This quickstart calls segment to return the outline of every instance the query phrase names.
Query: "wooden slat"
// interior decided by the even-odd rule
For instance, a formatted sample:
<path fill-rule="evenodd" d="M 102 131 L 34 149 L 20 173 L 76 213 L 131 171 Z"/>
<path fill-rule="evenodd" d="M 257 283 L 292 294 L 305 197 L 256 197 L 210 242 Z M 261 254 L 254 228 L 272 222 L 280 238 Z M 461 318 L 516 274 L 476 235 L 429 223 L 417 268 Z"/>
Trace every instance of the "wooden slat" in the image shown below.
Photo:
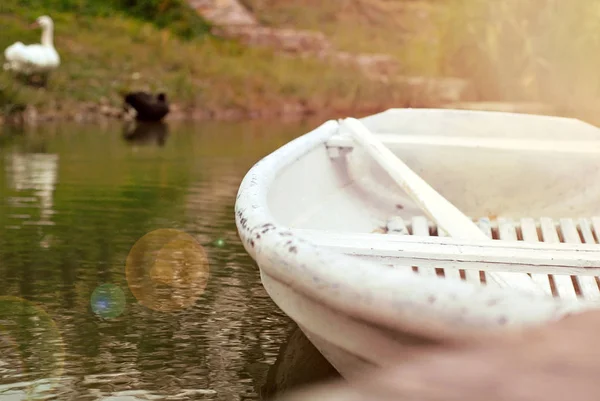
<path fill-rule="evenodd" d="M 422 236 L 426 237 L 430 235 L 429 227 L 427 219 L 423 216 L 414 216 L 412 219 L 412 234 L 415 236 Z M 435 268 L 420 266 L 419 264 L 418 269 L 419 273 L 425 276 L 437 276 Z"/>
<path fill-rule="evenodd" d="M 483 217 L 485 218 L 480 218 L 477 223 L 477 224 L 480 229 L 487 237 L 491 239 L 493 238 L 492 233 L 492 224 L 489 218 Z"/>
<path fill-rule="evenodd" d="M 591 218 L 593 230 L 597 241 L 600 242 L 600 217 L 595 217 L 597 216 Z"/>
<path fill-rule="evenodd" d="M 521 228 L 523 240 L 527 242 L 534 243 L 540 242 L 539 241 L 536 224 L 534 218 L 521 218 Z M 531 276 L 533 280 L 545 290 L 547 294 L 552 295 L 551 282 L 549 275 L 545 274 L 532 273 Z"/>
<path fill-rule="evenodd" d="M 458 267 L 465 270 L 470 269 L 489 271 L 543 272 L 549 274 L 564 273 L 567 268 L 570 274 L 600 276 L 600 246 L 596 245 L 559 243 L 528 243 L 523 241 L 509 242 L 493 240 L 489 241 L 475 241 L 441 237 L 421 237 L 378 234 L 355 233 L 306 229 L 289 229 L 295 234 L 305 238 L 315 245 L 326 247 L 347 254 L 380 259 L 385 258 L 412 265 L 438 267 Z"/>
<path fill-rule="evenodd" d="M 496 220 L 498 220 L 498 227 L 499 239 L 507 241 L 518 241 L 518 238 L 515 226 L 513 220 L 509 218 L 500 217 Z"/>
<path fill-rule="evenodd" d="M 429 236 L 429 228 L 427 220 L 424 216 L 414 216 L 411 221 L 412 223 L 413 235 L 420 236 Z"/>
<path fill-rule="evenodd" d="M 461 270 L 451 267 L 445 267 L 447 268 L 443 268 L 445 278 L 452 279 L 462 280 L 461 274 Z M 437 232 L 438 237 L 448 237 L 448 234 L 442 228 L 438 227 L 438 234 Z M 464 275 L 464 270 L 463 273 Z"/>
<path fill-rule="evenodd" d="M 406 235 L 410 235 L 409 230 L 405 223 L 404 219 L 399 216 L 393 216 L 388 219 L 386 227 L 389 235 L 400 235 L 398 236 Z M 399 265 L 393 264 L 393 267 L 397 269 L 403 269 L 416 271 L 416 268 L 413 266 L 402 264 Z"/>
<path fill-rule="evenodd" d="M 568 275 L 560 274 L 558 275 L 550 275 L 559 297 L 572 300 L 578 298 L 570 276 Z M 544 243 L 559 243 L 560 241 L 554 222 L 551 218 L 544 217 L 540 219 L 540 225 Z"/>
<path fill-rule="evenodd" d="M 592 230 L 592 225 L 590 220 L 586 218 L 581 218 L 577 220 L 583 237 L 583 242 L 589 244 L 596 244 L 596 243 Z"/>
<path fill-rule="evenodd" d="M 596 236 L 594 233 L 595 229 L 594 220 L 586 218 L 580 218 L 579 222 L 582 233 L 583 239 L 586 244 L 596 244 L 600 241 L 600 237 Z M 596 276 L 595 280 L 600 289 L 600 277 Z M 596 218 L 597 225 L 598 225 L 600 229 L 600 219 Z"/>
<path fill-rule="evenodd" d="M 500 240 L 509 241 L 518 241 L 518 236 L 514 221 L 512 219 L 499 217 L 498 220 L 498 231 Z M 540 274 L 535 274 L 535 280 L 531 273 L 532 280 L 538 284 L 544 291 L 547 295 L 552 295 L 549 278 L 548 275 Z M 525 224 L 528 231 L 527 236 L 530 242 L 538 241 L 537 233 L 534 220 L 532 218 L 531 221 L 526 221 Z"/>
<path fill-rule="evenodd" d="M 464 270 L 465 274 L 465 280 L 469 282 L 478 283 L 486 283 L 487 278 L 484 271 L 477 271 L 468 269 Z M 477 221 L 477 225 L 482 232 L 490 239 L 493 239 L 492 232 L 492 225 L 490 219 L 486 217 L 481 218 Z"/>
<path fill-rule="evenodd" d="M 595 278 L 591 276 L 572 276 L 572 279 L 577 283 L 583 297 L 590 299 L 595 299 L 599 298 L 600 294 Z M 564 218 L 559 220 L 563 236 L 564 242 L 573 243 L 581 243 L 581 239 L 575 224 L 575 222 L 571 219 Z"/>
<path fill-rule="evenodd" d="M 417 174 L 403 161 L 386 147 L 360 120 L 353 118 L 347 118 L 340 121 L 340 131 L 350 132 L 351 136 L 374 161 L 408 194 L 421 210 L 453 237 L 474 240 L 487 238 L 472 221 Z M 528 275 L 520 273 L 514 274 L 507 274 L 499 271 L 486 273 L 486 281 L 492 281 L 503 287 L 509 287 L 543 295 L 543 290 L 536 285 Z"/>
<path fill-rule="evenodd" d="M 505 241 L 519 241 L 514 221 L 511 219 L 502 217 L 498 217 L 498 233 L 500 240 Z M 550 284 L 548 280 L 547 275 L 545 274 L 547 283 L 543 281 L 540 283 L 541 280 L 534 280 L 546 293 L 551 295 Z M 537 239 L 537 232 L 536 237 Z M 535 224 L 534 227 L 535 230 Z"/>
<path fill-rule="evenodd" d="M 571 299 L 576 298 L 578 294 L 588 300 L 597 301 L 600 297 L 599 281 L 593 275 L 585 274 L 568 275 L 564 274 L 564 269 L 555 269 L 563 274 L 553 274 L 535 273 L 535 269 L 531 269 L 530 276 L 545 293 L 551 295 L 553 281 L 557 295 Z M 558 220 L 564 243 L 571 244 L 598 244 L 596 239 L 600 230 L 600 217 L 594 217 L 590 219 L 581 218 L 576 221 L 566 218 Z M 515 222 L 510 219 L 498 218 L 496 226 L 500 241 L 518 241 L 518 235 Z M 475 283 L 480 283 L 479 277 L 482 272 L 474 269 L 459 269 L 455 266 L 446 265 L 442 269 L 446 278 L 460 279 L 462 273 L 466 280 Z M 560 244 L 560 239 L 555 222 L 549 218 L 540 218 L 540 229 L 544 242 L 551 244 Z M 534 243 L 540 243 L 538 232 L 534 218 L 521 218 L 520 225 L 523 242 Z M 428 237 L 430 230 L 427 219 L 423 216 L 417 216 L 412 218 L 413 236 Z M 404 220 L 399 217 L 393 217 L 388 222 L 388 233 L 409 234 Z M 478 226 L 487 237 L 492 238 L 492 228 L 494 224 L 487 218 L 482 218 L 477 221 Z M 435 275 L 435 268 L 418 265 L 422 274 Z M 437 236 L 443 238 L 449 236 L 441 227 L 437 227 Z"/>

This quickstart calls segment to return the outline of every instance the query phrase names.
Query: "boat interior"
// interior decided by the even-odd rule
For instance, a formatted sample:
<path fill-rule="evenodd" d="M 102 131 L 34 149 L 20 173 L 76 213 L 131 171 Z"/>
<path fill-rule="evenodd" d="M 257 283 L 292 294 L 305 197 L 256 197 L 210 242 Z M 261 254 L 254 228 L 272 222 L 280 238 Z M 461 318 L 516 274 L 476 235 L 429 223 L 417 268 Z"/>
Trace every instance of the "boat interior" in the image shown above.
<path fill-rule="evenodd" d="M 557 117 L 455 110 L 393 109 L 360 120 L 390 151 L 477 225 L 492 240 L 575 244 L 594 245 L 600 241 L 600 129 L 578 120 Z M 443 237 L 448 236 L 389 175 L 387 171 L 342 129 L 334 129 L 329 137 L 279 172 L 267 193 L 269 209 L 279 224 L 324 240 L 335 237 L 338 244 L 344 241 L 372 249 L 385 242 L 382 238 Z M 575 276 L 564 274 L 530 274 L 550 295 L 570 298 L 583 297 L 600 299 L 600 284 L 595 269 Z M 402 266 L 418 273 L 486 283 L 485 271 L 413 266 Z M 361 257 L 372 258 L 383 253 L 367 252 Z"/>

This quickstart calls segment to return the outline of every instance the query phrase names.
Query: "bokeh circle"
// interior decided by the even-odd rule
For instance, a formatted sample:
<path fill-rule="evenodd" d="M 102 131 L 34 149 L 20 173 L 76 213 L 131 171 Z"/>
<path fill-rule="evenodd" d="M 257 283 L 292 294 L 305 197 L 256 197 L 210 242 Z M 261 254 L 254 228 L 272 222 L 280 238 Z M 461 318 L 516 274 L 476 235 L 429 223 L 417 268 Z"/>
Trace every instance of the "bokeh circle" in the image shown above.
<path fill-rule="evenodd" d="M 115 318 L 121 315 L 125 309 L 126 304 L 126 300 L 124 292 L 120 287 L 113 284 L 106 283 L 99 286 L 92 292 L 90 303 L 92 310 L 95 314 L 103 318 L 108 319 Z"/>
<path fill-rule="evenodd" d="M 41 307 L 30 301 L 15 296 L 0 296 L 0 342 L 1 346 L 0 353 L 5 364 L 5 370 L 1 376 L 8 380 L 14 376 L 15 380 L 23 381 L 23 377 L 28 377 L 27 396 L 35 398 L 39 396 L 43 397 L 53 391 L 63 373 L 65 360 L 65 349 L 61 334 L 54 320 Z"/>
<path fill-rule="evenodd" d="M 175 229 L 157 229 L 145 235 L 136 242 L 129 252 L 126 263 L 126 278 L 130 289 L 138 301 L 143 305 L 156 311 L 167 312 L 181 310 L 193 305 L 203 293 L 209 279 L 209 267 L 208 258 L 205 250 L 191 235 Z"/>

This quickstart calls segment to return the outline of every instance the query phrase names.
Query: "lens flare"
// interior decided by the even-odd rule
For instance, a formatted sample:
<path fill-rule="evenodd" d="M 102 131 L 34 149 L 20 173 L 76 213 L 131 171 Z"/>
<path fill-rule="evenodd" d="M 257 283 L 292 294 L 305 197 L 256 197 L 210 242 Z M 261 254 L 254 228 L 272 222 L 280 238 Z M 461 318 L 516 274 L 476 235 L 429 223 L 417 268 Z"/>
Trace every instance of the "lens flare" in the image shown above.
<path fill-rule="evenodd" d="M 191 236 L 181 231 L 173 229 L 158 229 L 147 234 L 137 241 L 131 249 L 126 262 L 126 276 L 129 287 L 136 298 L 141 304 L 151 309 L 164 312 L 180 310 L 191 306 L 203 293 L 209 279 L 209 264 L 205 249 Z"/>
<path fill-rule="evenodd" d="M 120 287 L 113 284 L 106 283 L 101 285 L 95 289 L 91 296 L 90 304 L 93 312 L 100 317 L 107 319 L 115 318 L 121 315 L 125 309 L 126 303 L 125 295 L 123 291 Z"/>
<path fill-rule="evenodd" d="M 7 296 L 0 296 L 0 348 L 0 353 L 5 363 L 2 370 L 2 377 L 9 379 L 14 376 L 19 382 L 23 382 L 23 376 L 28 377 L 27 399 L 34 399 L 40 396 L 45 397 L 55 388 L 64 369 L 65 351 L 61 334 L 52 318 L 40 307 L 32 302 L 17 297 Z"/>

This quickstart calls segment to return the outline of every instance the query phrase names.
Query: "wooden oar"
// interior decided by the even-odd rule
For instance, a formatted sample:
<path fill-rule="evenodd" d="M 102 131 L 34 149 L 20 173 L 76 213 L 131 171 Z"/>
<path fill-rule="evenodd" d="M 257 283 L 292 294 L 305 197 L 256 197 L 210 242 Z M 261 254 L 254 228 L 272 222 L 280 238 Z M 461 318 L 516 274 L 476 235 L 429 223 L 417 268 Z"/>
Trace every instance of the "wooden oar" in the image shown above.
<path fill-rule="evenodd" d="M 358 120 L 354 118 L 347 118 L 340 121 L 340 128 L 349 131 L 354 139 L 390 176 L 417 204 L 430 218 L 450 236 L 455 238 L 481 240 L 490 240 L 477 226 L 473 221 L 466 216 L 457 208 L 429 185 L 386 147 L 373 133 Z M 546 295 L 542 288 L 535 283 L 526 273 L 504 272 L 488 272 L 486 277 L 501 286 L 515 288 Z"/>

